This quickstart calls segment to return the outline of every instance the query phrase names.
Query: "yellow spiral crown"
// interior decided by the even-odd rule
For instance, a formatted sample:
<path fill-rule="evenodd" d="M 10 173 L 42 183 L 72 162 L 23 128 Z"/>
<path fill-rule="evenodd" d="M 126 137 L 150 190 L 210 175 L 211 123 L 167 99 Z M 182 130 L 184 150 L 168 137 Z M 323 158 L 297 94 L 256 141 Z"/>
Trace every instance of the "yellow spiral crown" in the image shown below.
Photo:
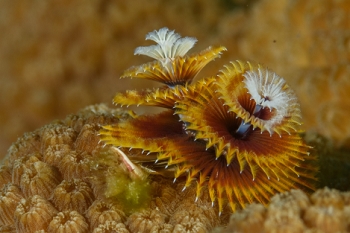
<path fill-rule="evenodd" d="M 295 94 L 282 78 L 267 68 L 247 62 L 236 61 L 226 65 L 216 76 L 203 78 L 196 82 L 191 82 L 204 66 L 219 56 L 226 48 L 222 46 L 210 47 L 203 51 L 192 55 L 186 55 L 196 42 L 196 38 L 182 37 L 178 34 L 165 28 L 147 34 L 146 38 L 155 41 L 157 45 L 136 48 L 135 53 L 149 56 L 157 60 L 126 70 L 121 78 L 129 77 L 142 78 L 158 81 L 166 85 L 157 89 L 119 93 L 114 98 L 113 103 L 123 105 L 144 105 L 165 107 L 169 110 L 153 115 L 144 115 L 113 125 L 104 126 L 100 133 L 101 139 L 105 143 L 116 147 L 137 148 L 146 153 L 130 157 L 131 162 L 147 168 L 149 172 L 172 177 L 176 180 L 185 176 L 186 180 L 184 189 L 196 181 L 197 190 L 196 199 L 200 198 L 203 189 L 208 189 L 213 204 L 217 201 L 220 214 L 226 202 L 234 211 L 238 205 L 243 208 L 247 203 L 258 202 L 266 204 L 273 194 L 294 188 L 313 189 L 314 174 L 317 169 L 308 163 L 315 158 L 309 155 L 309 148 L 300 137 L 301 113 Z"/>

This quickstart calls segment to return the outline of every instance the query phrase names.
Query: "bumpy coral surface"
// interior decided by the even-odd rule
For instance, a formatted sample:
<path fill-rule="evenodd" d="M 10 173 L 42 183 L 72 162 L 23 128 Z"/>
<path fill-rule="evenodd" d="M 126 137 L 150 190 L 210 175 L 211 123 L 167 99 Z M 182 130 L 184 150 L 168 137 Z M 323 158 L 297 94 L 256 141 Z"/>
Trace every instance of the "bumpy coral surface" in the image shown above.
<path fill-rule="evenodd" d="M 195 202 L 195 187 L 190 187 L 185 192 L 181 191 L 185 181 L 175 184 L 161 176 L 152 176 L 142 181 L 149 184 L 151 198 L 139 200 L 145 202 L 138 210 L 134 204 L 130 210 L 127 188 L 136 193 L 132 181 L 120 165 L 121 159 L 110 149 L 99 144 L 99 139 L 98 133 L 102 125 L 123 122 L 134 114 L 116 109 L 112 110 L 103 105 L 89 107 L 74 115 L 67 116 L 64 120 L 55 122 L 47 125 L 18 139 L 11 147 L 6 157 L 1 164 L 0 175 L 0 232 L 132 232 L 182 232 L 186 229 L 190 232 L 208 232 L 216 226 L 223 224 L 224 217 L 219 218 L 216 207 L 212 208 L 208 195 Z M 106 197 L 108 178 L 112 177 L 118 187 L 113 187 L 113 190 L 118 190 L 123 193 Z M 141 191 L 147 190 L 142 187 Z"/>
<path fill-rule="evenodd" d="M 216 229 L 215 232 L 239 232 L 243 233 L 248 232 L 264 233 L 295 232 L 318 232 L 322 233 L 343 232 L 350 232 L 350 192 L 346 192 L 342 193 L 336 190 L 325 188 L 317 191 L 309 197 L 300 190 L 292 190 L 286 193 L 278 194 L 271 199 L 271 203 L 266 207 L 259 204 L 254 204 L 250 205 L 244 210 L 236 212 L 232 215 L 229 223 L 225 229 Z"/>

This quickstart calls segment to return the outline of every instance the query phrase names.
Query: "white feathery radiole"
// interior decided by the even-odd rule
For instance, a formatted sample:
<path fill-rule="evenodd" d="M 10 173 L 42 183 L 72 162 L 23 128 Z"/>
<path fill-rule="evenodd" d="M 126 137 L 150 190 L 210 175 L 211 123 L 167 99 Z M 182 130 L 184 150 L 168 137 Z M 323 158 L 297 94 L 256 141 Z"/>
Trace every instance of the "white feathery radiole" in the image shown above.
<path fill-rule="evenodd" d="M 270 111 L 275 110 L 274 116 L 270 119 L 266 121 L 265 125 L 266 129 L 270 134 L 273 133 L 273 127 L 278 124 L 286 117 L 290 115 L 289 109 L 293 104 L 296 100 L 296 96 L 291 91 L 287 91 L 286 85 L 287 85 L 284 79 L 273 72 L 267 69 L 258 68 L 256 71 L 248 71 L 243 74 L 245 78 L 243 81 L 251 97 L 256 103 L 256 108 L 261 108 L 263 109 L 267 107 Z"/>
<path fill-rule="evenodd" d="M 183 56 L 194 46 L 198 39 L 191 37 L 187 37 L 181 38 L 181 36 L 173 30 L 172 31 L 165 27 L 158 30 L 148 33 L 145 40 L 149 40 L 156 41 L 157 45 L 146 46 L 136 47 L 134 54 L 137 55 L 145 55 L 153 58 L 160 61 L 164 64 L 168 63 L 169 61 L 178 56 Z"/>
<path fill-rule="evenodd" d="M 279 114 L 284 115 L 288 106 L 286 103 L 296 98 L 283 90 L 286 83 L 283 78 L 282 78 L 275 73 L 266 69 L 265 71 L 260 68 L 259 67 L 258 72 L 254 71 L 248 71 L 244 74 L 245 80 L 243 80 L 248 91 L 254 101 L 263 108 L 268 107 L 270 110 L 275 109 Z"/>
<path fill-rule="evenodd" d="M 282 78 L 273 72 L 268 70 L 263 70 L 259 67 L 258 72 L 248 71 L 243 75 L 245 78 L 244 82 L 248 91 L 256 103 L 264 108 L 267 107 L 271 109 L 275 109 L 282 113 L 287 108 L 286 104 L 290 99 L 294 97 L 289 95 L 282 89 L 286 83 L 283 78 Z"/>

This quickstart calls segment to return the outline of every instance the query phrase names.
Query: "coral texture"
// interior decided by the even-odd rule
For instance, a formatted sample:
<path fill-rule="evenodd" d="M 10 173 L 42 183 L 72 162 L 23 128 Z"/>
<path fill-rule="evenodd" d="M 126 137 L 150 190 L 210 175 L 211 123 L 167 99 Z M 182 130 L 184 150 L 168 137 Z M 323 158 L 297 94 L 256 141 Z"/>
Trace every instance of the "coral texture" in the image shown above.
<path fill-rule="evenodd" d="M 126 186 L 134 190 L 131 183 L 126 183 L 127 173 L 123 173 L 121 161 L 110 148 L 104 148 L 99 142 L 98 132 L 103 125 L 126 121 L 134 115 L 130 112 L 118 109 L 110 109 L 103 105 L 89 106 L 77 114 L 67 116 L 64 120 L 51 123 L 31 133 L 27 133 L 11 146 L 7 155 L 2 162 L 0 172 L 1 181 L 0 202 L 0 232 L 143 232 L 171 232 L 175 229 L 187 229 L 191 232 L 206 232 L 223 223 L 224 217 L 219 218 L 216 207 L 212 207 L 208 195 L 195 203 L 195 186 L 190 186 L 187 191 L 182 192 L 184 180 L 174 185 L 171 180 L 158 176 L 147 177 L 152 193 L 151 199 L 148 199 L 142 210 L 135 209 L 131 214 L 129 207 L 123 202 L 128 200 L 124 198 Z M 120 179 L 125 181 L 118 183 L 123 193 L 106 198 L 106 185 L 110 176 L 116 181 Z M 116 168 L 120 168 L 118 177 L 114 177 Z M 191 217 L 183 219 L 183 214 L 188 212 Z M 222 214 L 227 217 L 228 211 Z"/>
<path fill-rule="evenodd" d="M 255 232 L 259 233 L 298 232 L 320 232 L 324 233 L 339 232 L 350 232 L 350 192 L 346 192 L 342 193 L 333 189 L 324 188 L 318 190 L 309 197 L 300 190 L 292 190 L 288 192 L 275 195 L 271 200 L 271 203 L 266 207 L 259 204 L 254 204 L 250 205 L 244 210 L 236 212 L 231 216 L 230 221 L 225 229 L 217 229 L 213 232 L 219 232 L 223 233 L 227 232 Z"/>
<path fill-rule="evenodd" d="M 62 233 L 67 232 L 81 232 L 83 233 L 88 232 L 88 224 L 83 216 L 76 211 L 65 211 L 57 213 L 53 218 L 50 222 L 50 223 L 47 229 L 48 232 Z"/>

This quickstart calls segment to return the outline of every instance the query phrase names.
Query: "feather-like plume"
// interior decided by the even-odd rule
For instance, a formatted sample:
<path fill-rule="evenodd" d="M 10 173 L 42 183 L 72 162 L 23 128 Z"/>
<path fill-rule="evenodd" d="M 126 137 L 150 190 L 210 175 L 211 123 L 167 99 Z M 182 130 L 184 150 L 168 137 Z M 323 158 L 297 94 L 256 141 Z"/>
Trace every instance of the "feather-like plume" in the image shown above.
<path fill-rule="evenodd" d="M 128 69 L 122 74 L 121 78 L 134 78 L 132 77 L 138 78 L 147 79 L 160 82 L 168 86 L 173 88 L 177 85 L 185 85 L 192 82 L 192 81 L 201 70 L 210 62 L 219 57 L 223 51 L 226 51 L 226 48 L 222 46 L 218 46 L 214 47 L 211 46 L 206 49 L 198 53 L 192 54 L 191 55 L 177 56 L 175 58 L 166 60 L 166 62 L 157 60 L 138 66 L 134 66 Z"/>
<path fill-rule="evenodd" d="M 162 28 L 162 29 L 151 32 L 146 36 L 146 40 L 151 40 L 156 42 L 156 45 L 138 47 L 135 51 L 134 55 L 145 55 L 156 59 L 155 61 L 144 64 L 140 66 L 132 67 L 127 70 L 122 74 L 121 78 L 129 77 L 133 77 L 147 79 L 157 81 L 167 85 L 168 86 L 173 88 L 177 85 L 185 85 L 191 82 L 202 69 L 205 66 L 211 61 L 220 56 L 222 52 L 226 50 L 224 46 L 210 47 L 198 53 L 190 55 L 186 55 L 189 50 L 195 45 L 197 39 L 190 37 L 181 38 L 179 34 L 169 30 L 168 28 Z"/>
<path fill-rule="evenodd" d="M 153 58 L 163 63 L 164 65 L 174 58 L 178 56 L 184 56 L 194 45 L 197 41 L 197 39 L 192 37 L 187 37 L 181 38 L 181 36 L 173 30 L 172 31 L 165 27 L 157 31 L 156 30 L 147 34 L 146 40 L 150 40 L 155 41 L 157 45 L 146 46 L 136 47 L 134 54 L 137 55 L 145 55 Z"/>
<path fill-rule="evenodd" d="M 271 134 L 276 133 L 280 135 L 283 131 L 289 133 L 297 131 L 300 127 L 301 123 L 301 116 L 300 107 L 297 101 L 295 94 L 282 78 L 273 72 L 259 65 L 253 65 L 248 62 L 235 61 L 237 62 L 232 62 L 223 69 L 218 76 L 219 79 L 217 83 L 219 87 L 217 90 L 230 108 L 230 111 L 235 112 L 239 117 L 243 119 L 244 124 L 251 124 L 254 128 L 258 127 L 263 131 L 267 131 Z M 250 103 L 250 110 L 245 107 L 246 103 Z"/>

